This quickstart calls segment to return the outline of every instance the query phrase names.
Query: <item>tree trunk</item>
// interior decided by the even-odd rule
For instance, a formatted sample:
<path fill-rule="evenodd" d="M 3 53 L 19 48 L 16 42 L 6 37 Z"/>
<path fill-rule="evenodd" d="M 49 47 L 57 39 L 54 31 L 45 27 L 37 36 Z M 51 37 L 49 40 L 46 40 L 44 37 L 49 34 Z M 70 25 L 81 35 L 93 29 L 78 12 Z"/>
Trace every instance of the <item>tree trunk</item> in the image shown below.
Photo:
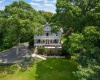
<path fill-rule="evenodd" d="M 20 30 L 18 30 L 18 38 L 16 50 L 16 54 L 18 55 L 19 54 L 19 50 L 20 40 Z"/>
<path fill-rule="evenodd" d="M 18 41 L 16 49 L 16 53 L 18 56 L 19 52 L 19 48 L 20 42 L 20 38 L 18 38 Z"/>

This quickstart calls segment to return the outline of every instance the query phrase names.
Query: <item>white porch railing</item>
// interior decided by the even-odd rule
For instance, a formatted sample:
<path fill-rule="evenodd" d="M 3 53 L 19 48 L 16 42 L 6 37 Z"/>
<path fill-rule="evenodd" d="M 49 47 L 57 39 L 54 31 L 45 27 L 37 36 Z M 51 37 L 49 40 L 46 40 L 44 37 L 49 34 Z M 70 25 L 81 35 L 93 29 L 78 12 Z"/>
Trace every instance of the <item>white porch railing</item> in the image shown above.
<path fill-rule="evenodd" d="M 62 37 L 58 36 L 34 36 L 34 39 L 60 39 Z"/>
<path fill-rule="evenodd" d="M 52 46 L 50 47 L 56 46 L 61 47 L 61 44 L 39 44 L 35 43 L 34 46 Z"/>

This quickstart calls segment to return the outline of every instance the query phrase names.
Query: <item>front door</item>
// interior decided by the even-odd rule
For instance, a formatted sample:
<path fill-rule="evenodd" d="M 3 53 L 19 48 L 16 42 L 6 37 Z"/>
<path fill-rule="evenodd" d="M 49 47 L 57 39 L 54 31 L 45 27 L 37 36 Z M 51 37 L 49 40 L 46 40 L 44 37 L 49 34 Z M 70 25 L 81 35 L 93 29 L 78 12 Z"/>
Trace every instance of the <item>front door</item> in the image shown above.
<path fill-rule="evenodd" d="M 49 33 L 46 33 L 46 36 L 49 36 Z"/>
<path fill-rule="evenodd" d="M 49 40 L 46 40 L 46 44 L 49 44 Z"/>

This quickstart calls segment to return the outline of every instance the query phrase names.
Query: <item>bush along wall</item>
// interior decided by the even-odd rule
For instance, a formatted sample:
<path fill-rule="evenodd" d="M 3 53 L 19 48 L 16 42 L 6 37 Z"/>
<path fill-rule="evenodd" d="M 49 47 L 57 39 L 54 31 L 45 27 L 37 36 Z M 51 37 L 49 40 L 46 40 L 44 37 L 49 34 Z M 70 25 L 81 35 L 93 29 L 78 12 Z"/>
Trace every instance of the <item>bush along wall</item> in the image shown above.
<path fill-rule="evenodd" d="M 66 54 L 62 52 L 62 48 L 48 48 L 42 47 L 38 47 L 37 50 L 38 50 L 38 54 L 49 56 L 66 56 Z"/>
<path fill-rule="evenodd" d="M 43 55 L 45 51 L 45 47 L 38 47 L 37 50 L 38 50 L 38 54 L 42 54 Z"/>
<path fill-rule="evenodd" d="M 44 55 L 51 56 L 66 56 L 62 54 L 62 49 L 60 48 L 46 48 L 44 54 Z"/>

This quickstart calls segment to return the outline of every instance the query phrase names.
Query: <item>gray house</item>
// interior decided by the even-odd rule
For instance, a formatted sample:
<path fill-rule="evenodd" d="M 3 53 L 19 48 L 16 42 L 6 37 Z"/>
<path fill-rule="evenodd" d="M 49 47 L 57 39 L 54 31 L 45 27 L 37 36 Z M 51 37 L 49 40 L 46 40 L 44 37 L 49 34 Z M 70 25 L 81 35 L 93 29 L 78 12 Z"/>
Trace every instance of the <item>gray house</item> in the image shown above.
<path fill-rule="evenodd" d="M 43 35 L 38 34 L 34 36 L 34 46 L 36 47 L 40 46 L 49 47 L 61 47 L 61 35 L 62 33 L 60 29 L 57 33 L 52 33 L 51 30 L 51 26 L 47 23 L 44 25 L 43 32 L 44 30 Z"/>

